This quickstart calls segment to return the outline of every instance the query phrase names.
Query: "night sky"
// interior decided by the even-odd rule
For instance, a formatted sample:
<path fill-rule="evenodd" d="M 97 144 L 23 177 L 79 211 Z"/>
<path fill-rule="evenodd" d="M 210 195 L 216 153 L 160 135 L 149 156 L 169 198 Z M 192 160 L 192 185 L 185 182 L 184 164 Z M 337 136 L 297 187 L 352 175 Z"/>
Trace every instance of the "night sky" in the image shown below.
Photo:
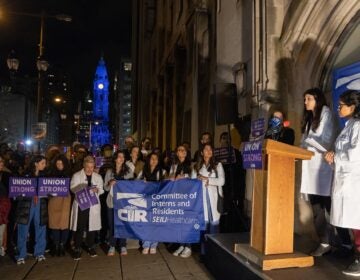
<path fill-rule="evenodd" d="M 70 89 L 76 99 L 84 95 L 85 90 L 91 90 L 95 71 L 99 58 L 103 52 L 110 78 L 119 65 L 121 57 L 129 57 L 131 53 L 131 0 L 102 0 L 98 1 L 80 0 L 0 0 L 0 9 L 3 14 L 0 20 L 0 76 L 8 75 L 6 64 L 6 59 L 11 49 L 15 49 L 20 60 L 20 73 L 36 77 L 36 58 L 38 54 L 38 48 L 40 28 L 40 19 L 23 16 L 9 15 L 6 11 L 35 13 L 39 15 L 43 9 L 48 15 L 69 14 L 74 19 L 70 24 L 50 18 L 45 20 L 45 48 L 44 52 L 50 64 L 54 67 L 59 68 L 69 75 L 70 81 Z"/>

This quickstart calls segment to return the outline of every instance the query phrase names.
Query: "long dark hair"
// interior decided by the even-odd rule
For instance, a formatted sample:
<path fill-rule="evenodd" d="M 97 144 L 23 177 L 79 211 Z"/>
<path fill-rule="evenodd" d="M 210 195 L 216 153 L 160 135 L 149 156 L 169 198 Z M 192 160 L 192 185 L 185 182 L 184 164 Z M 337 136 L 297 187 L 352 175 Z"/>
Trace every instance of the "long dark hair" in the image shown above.
<path fill-rule="evenodd" d="M 198 174 L 200 170 L 205 163 L 204 159 L 203 152 L 206 146 L 210 146 L 213 152 L 213 150 L 214 150 L 212 145 L 208 143 L 207 143 L 203 145 L 202 144 L 201 151 L 200 156 L 199 156 L 197 161 L 194 166 L 194 169 L 196 172 Z M 208 172 L 211 173 L 213 170 L 216 174 L 217 177 L 217 164 L 218 164 L 215 160 L 214 154 L 210 159 L 209 161 L 209 165 L 207 166 L 206 167 Z"/>
<path fill-rule="evenodd" d="M 157 153 L 151 152 L 146 158 L 146 160 L 143 169 L 143 173 L 142 177 L 148 181 L 157 181 L 156 179 L 156 175 L 159 171 L 159 180 L 161 181 L 163 178 L 163 170 L 162 170 L 159 156 Z M 158 159 L 158 163 L 152 173 L 151 171 L 150 162 L 151 158 L 154 154 Z"/>
<path fill-rule="evenodd" d="M 127 164 L 126 163 L 126 158 L 125 151 L 121 150 L 117 150 L 113 155 L 113 159 L 112 164 L 113 164 L 112 166 L 115 179 L 116 178 L 123 178 L 130 170 Z M 124 162 L 121 167 L 120 171 L 117 174 L 116 165 L 116 160 L 119 154 L 123 154 L 124 158 Z"/>
<path fill-rule="evenodd" d="M 303 116 L 301 130 L 302 133 L 304 133 L 308 134 L 310 130 L 310 127 L 313 132 L 316 132 L 317 128 L 319 127 L 322 108 L 327 105 L 326 102 L 325 96 L 322 90 L 318 88 L 313 88 L 306 90 L 303 95 L 304 97 L 308 94 L 313 96 L 316 102 L 314 113 L 311 111 L 306 110 L 306 107 L 304 103 Z"/>
<path fill-rule="evenodd" d="M 189 152 L 184 145 L 180 144 L 181 145 L 178 145 L 176 149 L 176 153 L 174 163 L 177 164 L 177 168 L 175 172 L 175 177 L 181 173 L 191 175 L 191 158 L 189 158 Z M 186 152 L 186 156 L 183 162 L 180 162 L 180 161 L 177 155 L 177 151 L 180 147 L 184 148 L 184 149 Z"/>
<path fill-rule="evenodd" d="M 356 119 L 360 119 L 360 92 L 355 90 L 348 90 L 346 91 L 340 95 L 339 100 L 343 102 L 345 105 L 350 106 L 354 105 L 355 107 L 355 109 L 352 115 L 352 117 Z"/>
<path fill-rule="evenodd" d="M 41 155 L 37 155 L 33 156 L 30 162 L 27 172 L 24 173 L 28 176 L 35 176 L 36 168 L 35 164 L 40 162 L 41 161 L 45 159 L 46 161 L 46 157 Z M 45 171 L 41 171 L 41 176 L 44 172 Z"/>
<path fill-rule="evenodd" d="M 56 156 L 55 157 L 51 162 L 49 170 L 49 175 L 52 176 L 61 176 L 70 177 L 71 170 L 69 161 L 64 154 L 60 154 Z M 56 164 L 57 161 L 61 161 L 63 163 L 64 167 L 65 168 L 61 171 L 57 169 Z"/>

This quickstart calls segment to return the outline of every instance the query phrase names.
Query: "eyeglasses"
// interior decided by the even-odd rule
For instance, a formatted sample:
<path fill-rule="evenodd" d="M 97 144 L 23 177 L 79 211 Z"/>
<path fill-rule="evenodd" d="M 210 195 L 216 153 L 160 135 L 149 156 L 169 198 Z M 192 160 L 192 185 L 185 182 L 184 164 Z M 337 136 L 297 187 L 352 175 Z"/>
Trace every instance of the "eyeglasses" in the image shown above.
<path fill-rule="evenodd" d="M 341 110 L 343 106 L 347 106 L 347 105 L 343 103 L 339 103 L 338 108 L 337 106 L 338 110 Z"/>

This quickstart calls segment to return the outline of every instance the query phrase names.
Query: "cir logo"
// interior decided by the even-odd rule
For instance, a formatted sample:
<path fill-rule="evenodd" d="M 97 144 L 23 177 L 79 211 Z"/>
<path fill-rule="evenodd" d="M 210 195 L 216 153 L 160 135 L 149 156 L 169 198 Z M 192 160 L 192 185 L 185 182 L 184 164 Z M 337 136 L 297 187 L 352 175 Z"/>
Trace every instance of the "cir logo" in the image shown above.
<path fill-rule="evenodd" d="M 200 225 L 196 223 L 195 225 L 194 223 L 194 227 L 197 231 L 200 227 Z"/>

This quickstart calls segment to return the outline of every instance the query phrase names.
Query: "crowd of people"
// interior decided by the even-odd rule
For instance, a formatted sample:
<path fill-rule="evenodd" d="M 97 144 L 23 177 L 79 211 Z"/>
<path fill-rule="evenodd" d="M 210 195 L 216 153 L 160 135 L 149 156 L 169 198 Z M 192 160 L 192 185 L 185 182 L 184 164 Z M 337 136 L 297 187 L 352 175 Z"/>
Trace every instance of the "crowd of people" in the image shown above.
<path fill-rule="evenodd" d="M 52 256 L 64 256 L 69 247 L 75 260 L 79 260 L 84 248 L 92 258 L 97 256 L 96 245 L 100 243 L 107 245 L 107 256 L 114 256 L 117 248 L 121 255 L 127 255 L 126 239 L 114 237 L 114 220 L 113 187 L 118 180 L 143 180 L 149 182 L 157 182 L 165 180 L 180 180 L 184 178 L 196 178 L 202 181 L 204 197 L 205 220 L 208 225 L 206 232 L 213 233 L 219 231 L 219 224 L 220 214 L 217 208 L 217 199 L 223 195 L 222 187 L 225 182 L 224 171 L 221 162 L 216 162 L 213 152 L 210 133 L 204 133 L 201 140 L 201 148 L 196 153 L 196 160 L 192 161 L 188 143 L 183 143 L 177 146 L 175 151 L 168 151 L 162 152 L 158 148 L 151 149 L 151 138 L 144 138 L 141 146 L 137 146 L 133 138 L 129 136 L 125 139 L 126 149 L 113 151 L 113 145 L 107 144 L 102 147 L 102 166 L 96 166 L 96 158 L 88 152 L 84 145 L 76 145 L 73 161 L 69 159 L 53 146 L 45 155 L 33 155 L 25 167 L 25 161 L 15 159 L 25 157 L 25 152 L 19 145 L 17 151 L 12 153 L 10 158 L 0 154 L 0 220 L 1 224 L 0 233 L 1 255 L 4 255 L 7 246 L 7 252 L 11 252 L 10 246 L 14 246 L 12 253 L 16 260 L 17 264 L 24 264 L 29 252 L 40 262 L 45 260 L 45 252 L 48 248 Z M 33 197 L 19 196 L 13 199 L 8 198 L 9 194 L 9 176 L 36 178 L 46 177 L 59 178 L 70 178 L 69 196 L 63 197 L 51 195 L 47 197 Z M 82 210 L 74 194 L 85 187 L 97 196 L 99 203 Z M 190 257 L 192 253 L 191 244 L 171 244 L 177 247 L 172 254 L 185 258 Z M 144 255 L 157 253 L 158 242 L 140 240 L 141 251 Z M 8 243 L 3 239 L 8 236 Z M 6 155 L 8 150 L 4 149 Z"/>
<path fill-rule="evenodd" d="M 105 161 L 98 171 L 96 167 L 94 157 L 88 154 L 85 146 L 79 145 L 75 150 L 75 157 L 71 164 L 67 158 L 58 151 L 46 156 L 36 155 L 32 157 L 25 153 L 23 147 L 19 146 L 16 151 L 9 151 L 5 145 L 0 146 L 0 244 L 4 244 L 5 229 L 7 224 L 8 239 L 14 243 L 16 248 L 15 255 L 18 264 L 24 263 L 30 243 L 34 245 L 33 253 L 39 262 L 45 259 L 45 250 L 50 243 L 52 255 L 65 256 L 65 244 L 70 243 L 73 249 L 75 259 L 80 259 L 83 243 L 92 257 L 96 256 L 95 245 L 97 241 L 108 243 L 108 256 L 115 256 L 117 246 L 121 255 L 127 255 L 126 238 L 114 238 L 114 231 L 112 189 L 117 180 L 143 180 L 147 181 L 180 180 L 184 178 L 196 178 L 202 181 L 204 194 L 203 203 L 207 232 L 213 233 L 219 231 L 219 222 L 221 214 L 217 206 L 226 191 L 223 187 L 226 177 L 222 163 L 215 159 L 211 133 L 203 133 L 200 140 L 200 149 L 191 157 L 189 143 L 185 141 L 173 151 L 167 150 L 163 152 L 157 148 L 151 149 L 151 138 L 144 138 L 138 147 L 131 135 L 125 139 L 126 149 L 112 152 L 113 145 L 106 145 L 102 148 Z M 310 254 L 318 257 L 333 250 L 332 238 L 335 234 L 341 242 L 337 252 L 348 254 L 355 253 L 355 261 L 342 273 L 354 276 L 360 276 L 360 193 L 357 188 L 360 178 L 360 91 L 348 90 L 339 97 L 338 115 L 346 120 L 345 127 L 339 130 L 333 112 L 327 104 L 324 93 L 319 88 L 312 88 L 304 92 L 304 107 L 301 128 L 301 147 L 313 152 L 314 156 L 309 160 L 302 162 L 301 193 L 304 199 L 308 201 L 313 211 L 313 223 L 320 242 L 318 247 Z M 19 197 L 14 200 L 8 199 L 8 183 L 10 175 L 14 175 L 39 178 L 44 176 L 63 177 L 71 177 L 70 189 L 73 194 L 82 186 L 86 185 L 100 199 L 100 203 L 82 211 L 72 195 L 65 197 L 31 198 Z M 289 128 L 285 121 L 285 114 L 281 111 L 274 111 L 270 117 L 265 137 L 271 139 L 293 145 L 295 140 L 294 130 Z M 142 254 L 156 254 L 158 242 L 141 240 Z M 191 244 L 178 244 L 173 256 L 189 257 L 192 252 Z M 228 133 L 223 133 L 219 140 L 228 139 Z M 0 256 L 5 254 L 4 246 L 0 248 Z M 86 231 L 86 241 L 82 240 Z"/>

